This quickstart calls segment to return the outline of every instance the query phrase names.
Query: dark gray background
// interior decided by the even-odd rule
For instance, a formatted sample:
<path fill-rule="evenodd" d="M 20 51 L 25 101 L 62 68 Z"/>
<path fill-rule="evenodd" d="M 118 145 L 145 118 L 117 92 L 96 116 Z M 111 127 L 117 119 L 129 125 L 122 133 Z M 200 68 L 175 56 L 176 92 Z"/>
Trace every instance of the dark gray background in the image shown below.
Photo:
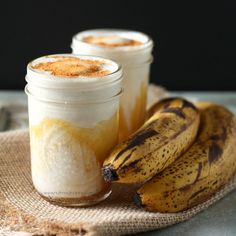
<path fill-rule="evenodd" d="M 1 53 L 1 70 L 0 89 L 23 89 L 25 83 L 24 79 L 26 66 L 29 61 L 35 58 L 46 54 L 70 52 L 71 37 L 78 32 L 86 29 L 97 28 L 122 28 L 142 31 L 150 35 L 155 42 L 154 56 L 155 60 L 152 67 L 151 81 L 164 86 L 171 90 L 236 90 L 236 84 L 236 5 L 234 1 L 216 1 L 210 5 L 210 0 L 203 3 L 196 1 L 191 1 L 187 4 L 179 1 L 166 1 L 152 0 L 148 1 L 120 0 L 100 1 L 96 0 L 58 1 L 22 1 L 13 1 L 1 2 Z"/>

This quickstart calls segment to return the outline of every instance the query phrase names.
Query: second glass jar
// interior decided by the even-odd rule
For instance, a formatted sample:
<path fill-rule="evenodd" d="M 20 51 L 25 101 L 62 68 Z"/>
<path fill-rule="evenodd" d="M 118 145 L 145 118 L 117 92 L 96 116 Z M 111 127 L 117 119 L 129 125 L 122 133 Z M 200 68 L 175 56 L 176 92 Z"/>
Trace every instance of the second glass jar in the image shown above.
<path fill-rule="evenodd" d="M 123 82 L 124 92 L 121 97 L 120 118 L 120 122 L 119 137 L 120 141 L 125 139 L 139 128 L 145 121 L 148 85 L 149 81 L 150 65 L 152 61 L 152 54 L 153 42 L 150 37 L 140 32 L 124 30 L 102 29 L 96 29 L 94 30 L 89 30 L 81 32 L 74 36 L 72 40 L 72 53 L 76 54 L 93 55 L 100 56 L 116 60 L 122 65 L 123 73 Z"/>

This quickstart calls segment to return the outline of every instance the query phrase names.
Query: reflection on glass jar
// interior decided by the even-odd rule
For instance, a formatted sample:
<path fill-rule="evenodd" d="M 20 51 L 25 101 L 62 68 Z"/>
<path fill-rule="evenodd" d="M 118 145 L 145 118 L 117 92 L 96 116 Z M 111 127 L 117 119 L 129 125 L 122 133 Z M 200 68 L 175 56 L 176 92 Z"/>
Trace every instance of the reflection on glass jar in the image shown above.
<path fill-rule="evenodd" d="M 52 202 L 63 205 L 74 205 L 74 206 L 94 204 L 104 199 L 109 195 L 111 190 L 109 184 L 105 183 L 101 175 L 101 167 L 103 162 L 113 147 L 117 144 L 119 123 L 119 103 L 121 91 L 121 86 L 122 74 L 120 66 L 115 62 L 101 58 L 89 56 L 73 56 L 69 54 L 62 54 L 43 57 L 35 60 L 28 65 L 26 79 L 28 83 L 25 90 L 28 95 L 29 119 L 30 129 L 31 162 L 32 176 L 33 184 L 40 195 Z"/>
<path fill-rule="evenodd" d="M 120 128 L 119 132 L 120 140 L 121 141 L 128 137 L 132 133 L 138 129 L 145 121 L 147 93 L 149 78 L 150 65 L 152 61 L 152 55 L 153 41 L 146 35 L 140 32 L 123 30 L 101 29 L 89 30 L 81 32 L 74 36 L 72 42 L 72 52 L 76 54 L 78 53 L 83 54 L 100 56 L 116 60 L 122 65 L 123 72 L 124 74 L 123 79 L 124 92 L 121 99 L 120 118 Z"/>

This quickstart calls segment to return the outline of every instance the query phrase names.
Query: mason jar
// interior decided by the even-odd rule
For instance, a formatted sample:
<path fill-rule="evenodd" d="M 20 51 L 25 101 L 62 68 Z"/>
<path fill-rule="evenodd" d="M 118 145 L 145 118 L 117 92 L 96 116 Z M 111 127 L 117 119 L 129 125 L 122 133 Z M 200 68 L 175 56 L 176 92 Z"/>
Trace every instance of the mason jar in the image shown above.
<path fill-rule="evenodd" d="M 98 57 L 67 54 L 59 54 L 39 58 L 29 63 L 27 67 L 26 81 L 29 83 L 26 86 L 25 91 L 28 96 L 29 123 L 30 135 L 31 161 L 32 180 L 35 188 L 42 197 L 54 203 L 66 206 L 78 206 L 94 204 L 104 199 L 110 194 L 111 190 L 110 185 L 104 181 L 101 172 L 101 166 L 111 150 L 117 143 L 118 139 L 120 97 L 122 92 L 122 71 L 120 66 L 116 62 L 106 59 Z"/>
<path fill-rule="evenodd" d="M 123 73 L 123 82 L 124 92 L 121 98 L 120 121 L 120 129 L 119 131 L 120 141 L 125 139 L 142 125 L 145 120 L 147 97 L 147 92 L 149 80 L 150 65 L 152 61 L 152 56 L 153 42 L 151 38 L 145 34 L 140 32 L 125 30 L 103 29 L 97 29 L 93 30 L 89 30 L 78 33 L 73 37 L 71 46 L 73 54 L 95 55 L 116 60 L 122 65 Z"/>

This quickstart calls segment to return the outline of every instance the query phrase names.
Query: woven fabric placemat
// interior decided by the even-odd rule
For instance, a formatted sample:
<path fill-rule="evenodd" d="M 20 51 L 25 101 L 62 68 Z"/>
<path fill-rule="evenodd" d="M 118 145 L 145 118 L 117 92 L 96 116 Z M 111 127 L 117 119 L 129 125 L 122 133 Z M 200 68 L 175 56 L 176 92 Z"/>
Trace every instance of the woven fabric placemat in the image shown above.
<path fill-rule="evenodd" d="M 135 206 L 132 200 L 133 193 L 138 186 L 130 185 L 114 184 L 111 196 L 103 202 L 95 206 L 89 207 L 69 208 L 53 205 L 41 198 L 35 190 L 31 181 L 30 164 L 29 141 L 28 130 L 19 130 L 0 133 L 0 232 L 6 232 L 2 235 L 7 235 L 7 232 L 19 231 L 28 232 L 36 235 L 84 235 L 88 236 L 95 235 L 119 235 L 153 230 L 187 220 L 223 197 L 232 190 L 236 188 L 236 177 L 232 178 L 228 184 L 207 201 L 189 210 L 180 213 L 168 214 L 164 214 L 147 212 Z"/>

